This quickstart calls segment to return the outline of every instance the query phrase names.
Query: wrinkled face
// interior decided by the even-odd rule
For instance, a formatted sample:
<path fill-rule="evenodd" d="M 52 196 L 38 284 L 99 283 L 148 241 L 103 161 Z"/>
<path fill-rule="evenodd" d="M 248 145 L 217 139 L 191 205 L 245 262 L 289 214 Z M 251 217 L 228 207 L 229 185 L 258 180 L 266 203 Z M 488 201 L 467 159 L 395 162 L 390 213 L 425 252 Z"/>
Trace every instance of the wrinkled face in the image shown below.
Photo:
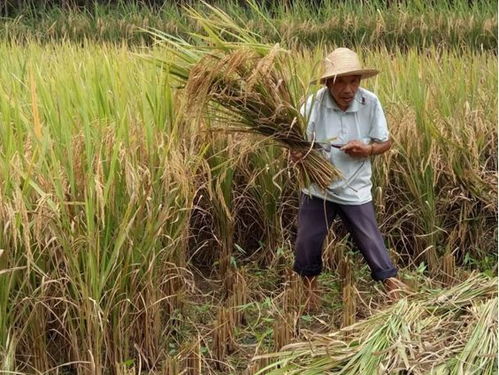
<path fill-rule="evenodd" d="M 330 93 L 334 99 L 340 109 L 344 111 L 350 106 L 359 87 L 361 79 L 361 75 L 347 75 L 349 76 L 336 77 L 335 81 L 332 78 L 327 80 L 326 85 L 328 88 Z"/>

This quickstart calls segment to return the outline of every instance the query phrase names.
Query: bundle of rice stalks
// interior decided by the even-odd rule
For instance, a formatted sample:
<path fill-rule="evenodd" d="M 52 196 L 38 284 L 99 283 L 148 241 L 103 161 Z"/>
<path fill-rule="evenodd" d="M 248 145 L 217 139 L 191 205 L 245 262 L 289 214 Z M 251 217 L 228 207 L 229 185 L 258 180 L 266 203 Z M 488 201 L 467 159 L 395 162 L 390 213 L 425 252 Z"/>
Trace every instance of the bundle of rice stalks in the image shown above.
<path fill-rule="evenodd" d="M 206 16 L 190 8 L 185 9 L 192 18 L 197 20 L 204 31 L 204 35 L 191 34 L 192 42 L 155 30 L 150 32 L 157 37 L 164 48 L 166 59 L 148 56 L 149 60 L 159 64 L 178 80 L 180 86 L 184 88 L 191 114 L 200 117 L 226 125 L 215 130 L 246 132 L 262 135 L 289 149 L 303 152 L 307 156 L 297 165 L 301 185 L 305 186 L 312 182 L 323 188 L 327 188 L 334 179 L 339 177 L 339 173 L 321 154 L 319 145 L 308 141 L 306 135 L 306 120 L 300 112 L 300 101 L 304 99 L 307 86 L 299 83 L 299 78 L 294 75 L 292 62 L 286 51 L 277 45 L 272 46 L 257 42 L 259 37 L 240 26 L 222 11 L 207 5 L 212 12 Z"/>
<path fill-rule="evenodd" d="M 472 275 L 469 279 L 454 287 L 443 291 L 425 291 L 408 299 L 402 299 L 397 303 L 365 320 L 327 335 L 310 333 L 307 342 L 286 345 L 281 352 L 260 356 L 266 358 L 277 358 L 279 359 L 257 373 L 270 374 L 386 374 L 494 374 L 497 367 L 497 312 L 498 308 L 497 289 L 497 278 L 489 278 L 479 275 Z"/>

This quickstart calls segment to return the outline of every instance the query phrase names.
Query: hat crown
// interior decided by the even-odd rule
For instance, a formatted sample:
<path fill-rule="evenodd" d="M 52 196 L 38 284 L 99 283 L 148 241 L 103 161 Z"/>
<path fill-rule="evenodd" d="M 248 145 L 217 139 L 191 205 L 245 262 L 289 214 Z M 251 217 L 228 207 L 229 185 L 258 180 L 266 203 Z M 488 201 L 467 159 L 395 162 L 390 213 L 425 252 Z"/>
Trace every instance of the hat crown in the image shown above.
<path fill-rule="evenodd" d="M 331 74 L 340 74 L 344 72 L 350 71 L 361 70 L 362 66 L 359 59 L 357 54 L 353 51 L 347 48 L 337 48 L 325 58 L 324 65 L 325 71 Z"/>
<path fill-rule="evenodd" d="M 324 60 L 322 76 L 317 80 L 311 83 L 325 83 L 327 79 L 332 78 L 350 75 L 359 75 L 363 79 L 375 76 L 379 71 L 375 69 L 369 69 L 363 68 L 356 52 L 344 47 L 340 47 L 331 52 Z"/>

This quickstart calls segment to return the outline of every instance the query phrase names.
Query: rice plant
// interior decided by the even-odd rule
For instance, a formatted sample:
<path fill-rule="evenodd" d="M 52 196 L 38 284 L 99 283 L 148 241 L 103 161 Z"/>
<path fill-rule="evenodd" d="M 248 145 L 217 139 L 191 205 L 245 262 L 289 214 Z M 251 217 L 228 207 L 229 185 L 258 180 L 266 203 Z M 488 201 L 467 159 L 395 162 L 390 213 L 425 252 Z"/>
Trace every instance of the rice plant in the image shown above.
<path fill-rule="evenodd" d="M 339 2 L 331 0 L 321 1 L 320 6 L 304 1 L 281 2 L 277 1 L 255 2 L 237 2 L 220 0 L 210 3 L 225 11 L 234 18 L 238 18 L 250 29 L 262 35 L 268 43 L 283 42 L 290 43 L 297 42 L 304 47 L 311 48 L 325 40 L 334 45 L 358 45 L 394 48 L 425 48 L 431 46 L 439 46 L 458 50 L 465 46 L 470 49 L 497 51 L 497 19 L 495 1 L 478 1 L 470 2 L 466 0 L 426 2 L 415 0 L 400 2 L 389 2 L 378 0 L 360 3 L 351 0 Z M 92 2 L 83 8 L 41 6 L 40 1 L 23 1 L 26 5 L 7 13 L 0 35 L 5 39 L 23 41 L 35 39 L 43 43 L 58 40 L 72 40 L 76 42 L 91 41 L 133 45 L 151 44 L 154 40 L 149 35 L 137 32 L 138 28 L 154 28 L 185 37 L 192 31 L 199 32 L 198 26 L 187 17 L 181 6 L 174 2 L 163 2 L 162 6 L 157 8 L 147 7 L 140 1 Z M 186 2 L 194 5 L 199 12 L 205 9 L 200 2 Z"/>
<path fill-rule="evenodd" d="M 389 119 L 393 150 L 374 161 L 379 221 L 388 245 L 400 257 L 399 264 L 422 291 L 366 321 L 358 318 L 370 315 L 362 298 L 374 293 L 366 273 L 344 237 L 336 238 L 327 253 L 329 302 L 322 307 L 326 316 L 301 316 L 298 282 L 290 275 L 282 277 L 291 262 L 298 184 L 291 174 L 281 148 L 251 134 L 235 135 L 212 130 L 222 124 L 195 118 L 173 73 L 146 63 L 136 55 L 145 53 L 164 59 L 164 49 L 159 46 L 146 50 L 86 41 L 82 45 L 70 41 L 40 43 L 27 37 L 24 44 L 0 42 L 0 371 L 24 373 L 66 371 L 81 374 L 141 372 L 147 370 L 174 372 L 189 368 L 200 373 L 215 374 L 214 365 L 226 353 L 219 367 L 242 374 L 246 368 L 257 371 L 270 364 L 270 358 L 250 359 L 284 344 L 296 345 L 297 352 L 284 355 L 282 365 L 293 371 L 305 363 L 311 370 L 329 368 L 333 359 L 347 365 L 353 371 L 393 369 L 415 373 L 491 373 L 497 362 L 496 280 L 478 276 L 460 284 L 466 272 L 461 266 L 480 268 L 491 275 L 497 272 L 497 58 L 485 46 L 483 51 L 467 45 L 463 49 L 407 48 L 415 39 L 400 47 L 359 48 L 366 64 L 378 67 L 383 73 L 364 84 L 378 94 Z M 314 43 L 313 49 L 291 41 L 285 45 L 295 68 L 291 81 L 295 103 L 302 94 L 297 94 L 316 74 L 316 67 L 329 49 L 329 43 Z M 354 279 L 357 297 L 345 310 L 345 325 L 357 321 L 341 334 L 309 336 L 315 353 L 333 353 L 333 356 L 309 357 L 311 349 L 294 341 L 306 339 L 307 330 L 297 326 L 320 324 L 330 330 L 342 324 L 342 292 L 338 285 Z M 478 17 L 463 27 L 464 9 L 447 10 L 459 14 L 455 23 L 463 30 L 449 29 L 451 43 L 462 43 L 467 27 L 484 19 Z M 79 35 L 85 28 L 85 17 L 65 19 L 67 30 L 60 36 Z M 428 266 L 445 269 L 435 280 L 426 278 Z M 217 325 L 217 314 L 224 305 L 224 325 Z M 226 321 L 234 323 L 224 331 L 213 332 L 214 327 L 226 327 Z M 232 347 L 215 346 L 230 337 Z M 111 26 L 99 21 L 103 35 Z M 441 282 L 452 287 L 436 291 Z M 348 264 L 340 261 L 348 254 Z"/>

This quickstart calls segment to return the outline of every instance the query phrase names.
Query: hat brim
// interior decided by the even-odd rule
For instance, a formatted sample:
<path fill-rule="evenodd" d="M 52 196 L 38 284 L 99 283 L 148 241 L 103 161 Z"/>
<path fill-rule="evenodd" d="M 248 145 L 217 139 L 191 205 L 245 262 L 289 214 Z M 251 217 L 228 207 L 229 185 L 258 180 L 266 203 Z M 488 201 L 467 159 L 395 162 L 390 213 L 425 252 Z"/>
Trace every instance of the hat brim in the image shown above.
<path fill-rule="evenodd" d="M 335 74 L 328 74 L 324 75 L 318 79 L 311 81 L 311 84 L 324 83 L 325 83 L 327 79 L 336 77 L 340 77 L 352 75 L 360 75 L 362 79 L 366 79 L 374 76 L 378 74 L 379 72 L 378 70 L 374 69 L 360 69 L 362 70 L 357 70 L 344 72 Z"/>

